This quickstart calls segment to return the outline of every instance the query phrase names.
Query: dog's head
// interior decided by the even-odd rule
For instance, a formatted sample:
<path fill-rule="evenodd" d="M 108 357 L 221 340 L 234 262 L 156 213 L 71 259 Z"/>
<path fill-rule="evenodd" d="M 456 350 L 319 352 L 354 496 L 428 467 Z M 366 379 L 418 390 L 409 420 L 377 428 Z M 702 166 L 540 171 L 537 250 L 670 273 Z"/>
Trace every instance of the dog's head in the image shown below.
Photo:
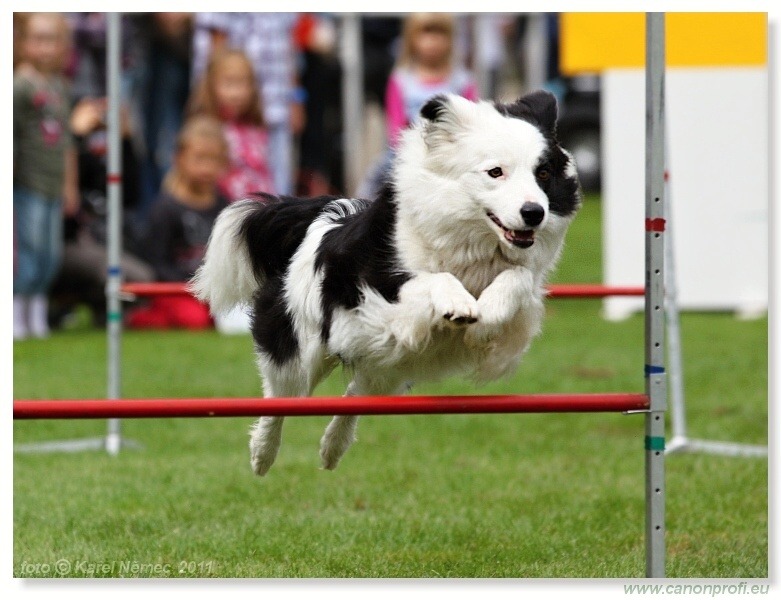
<path fill-rule="evenodd" d="M 441 95 L 430 99 L 421 110 L 423 139 L 426 147 L 423 167 L 434 175 L 457 184 L 459 192 L 468 196 L 468 201 L 460 207 L 463 219 L 482 222 L 507 248 L 529 249 L 535 242 L 535 235 L 556 221 L 568 220 L 580 206 L 580 190 L 574 162 L 570 154 L 559 146 L 556 136 L 557 103 L 553 95 L 542 90 L 522 97 L 512 104 L 474 103 L 455 95 Z"/>

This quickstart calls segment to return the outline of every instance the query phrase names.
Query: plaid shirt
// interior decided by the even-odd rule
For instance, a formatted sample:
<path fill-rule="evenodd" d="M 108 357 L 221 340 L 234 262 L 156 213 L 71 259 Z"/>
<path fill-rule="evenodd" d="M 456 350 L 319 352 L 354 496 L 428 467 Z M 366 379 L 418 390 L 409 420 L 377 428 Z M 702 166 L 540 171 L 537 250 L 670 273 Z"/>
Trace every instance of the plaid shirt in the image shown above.
<path fill-rule="evenodd" d="M 296 55 L 292 33 L 297 17 L 295 13 L 196 13 L 193 41 L 193 77 L 195 81 L 205 69 L 210 54 L 211 32 L 215 30 L 226 34 L 228 46 L 244 51 L 252 62 L 261 91 L 265 123 L 270 126 L 287 123 L 289 118 L 289 106 L 291 102 L 296 64 Z"/>

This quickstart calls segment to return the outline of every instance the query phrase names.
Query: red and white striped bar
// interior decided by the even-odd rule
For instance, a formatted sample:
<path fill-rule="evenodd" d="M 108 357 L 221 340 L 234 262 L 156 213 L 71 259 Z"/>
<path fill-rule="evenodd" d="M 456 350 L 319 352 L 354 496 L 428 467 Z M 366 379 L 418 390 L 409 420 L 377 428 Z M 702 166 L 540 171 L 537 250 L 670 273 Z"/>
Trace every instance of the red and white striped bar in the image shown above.
<path fill-rule="evenodd" d="M 602 298 L 616 296 L 643 296 L 645 292 L 644 287 L 620 286 L 606 286 L 598 284 L 560 284 L 547 286 L 548 297 L 557 299 L 578 298 Z M 121 291 L 128 294 L 145 297 L 155 296 L 188 295 L 189 293 L 185 283 L 173 282 L 158 282 L 156 283 L 127 283 L 122 286 Z"/>
<path fill-rule="evenodd" d="M 342 397 L 268 398 L 220 398 L 89 400 L 14 400 L 13 413 L 15 420 L 46 419 L 169 418 L 287 416 L 450 414 L 485 413 L 577 413 L 646 411 L 650 405 L 646 394 L 626 393 L 600 393 L 595 394 L 484 395 L 472 396 L 364 396 Z"/>

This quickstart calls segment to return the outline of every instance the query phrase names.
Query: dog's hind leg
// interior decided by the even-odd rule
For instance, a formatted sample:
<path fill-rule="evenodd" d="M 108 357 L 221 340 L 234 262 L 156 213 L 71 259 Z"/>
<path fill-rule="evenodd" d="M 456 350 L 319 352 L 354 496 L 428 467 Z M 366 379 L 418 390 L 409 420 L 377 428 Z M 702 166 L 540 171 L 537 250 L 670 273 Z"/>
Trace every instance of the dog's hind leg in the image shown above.
<path fill-rule="evenodd" d="M 335 469 L 343 455 L 356 440 L 356 431 L 359 416 L 355 415 L 342 415 L 333 417 L 320 441 L 320 453 L 322 468 L 329 470 Z M 357 376 L 349 385 L 344 396 L 377 395 L 386 394 L 407 389 L 406 385 L 400 386 L 397 381 L 380 383 L 376 382 L 369 383 Z"/>
<path fill-rule="evenodd" d="M 259 419 L 250 430 L 250 439 L 249 443 L 252 469 L 258 475 L 262 476 L 266 474 L 274 462 L 281 443 L 281 435 L 284 416 L 266 416 Z M 264 397 L 297 397 L 309 395 L 311 392 L 309 383 L 310 379 L 292 364 L 280 366 L 262 356 L 259 361 L 261 373 L 263 378 Z"/>
<path fill-rule="evenodd" d="M 261 417 L 253 426 L 250 432 L 250 442 L 251 464 L 253 470 L 257 475 L 262 476 L 266 474 L 275 460 L 281 443 L 281 434 L 284 417 L 278 416 L 273 417 Z"/>
<path fill-rule="evenodd" d="M 333 417 L 320 441 L 320 453 L 322 468 L 330 470 L 335 469 L 339 461 L 347 450 L 356 440 L 355 432 L 357 428 L 358 415 L 343 415 Z M 355 396 L 360 394 L 356 389 L 354 380 L 348 386 L 344 396 Z"/>

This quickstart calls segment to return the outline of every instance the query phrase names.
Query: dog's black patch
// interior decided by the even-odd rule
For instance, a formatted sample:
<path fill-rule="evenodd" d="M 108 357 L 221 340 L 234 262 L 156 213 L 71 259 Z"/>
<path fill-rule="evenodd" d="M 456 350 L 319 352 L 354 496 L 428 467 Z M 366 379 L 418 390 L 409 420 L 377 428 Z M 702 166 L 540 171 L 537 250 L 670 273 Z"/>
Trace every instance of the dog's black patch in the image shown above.
<path fill-rule="evenodd" d="M 361 211 L 341 219 L 341 225 L 330 230 L 323 236 L 316 256 L 315 269 L 323 269 L 322 295 L 323 317 L 322 338 L 324 342 L 328 340 L 333 311 L 338 306 L 349 309 L 356 308 L 362 299 L 360 287 L 366 285 L 374 289 L 388 302 L 397 302 L 399 289 L 412 276 L 400 269 L 393 240 L 396 221 L 396 211 L 395 194 L 391 185 L 387 183 L 378 198 Z"/>
<path fill-rule="evenodd" d="M 269 279 L 284 274 L 293 255 L 303 240 L 308 227 L 328 203 L 338 198 L 334 196 L 326 196 L 304 199 L 283 196 L 279 197 L 266 194 L 256 194 L 259 200 L 255 209 L 244 219 L 237 233 L 245 239 L 255 275 L 260 279 Z"/>
<path fill-rule="evenodd" d="M 548 197 L 550 210 L 555 214 L 562 216 L 570 215 L 577 210 L 581 202 L 580 186 L 577 177 L 568 177 L 565 173 L 570 161 L 569 157 L 560 149 L 556 135 L 556 122 L 558 110 L 555 95 L 541 90 L 526 95 L 511 104 L 494 104 L 495 108 L 502 115 L 521 119 L 537 127 L 548 142 L 548 150 L 540 163 L 545 165 L 551 170 L 551 177 L 545 181 L 538 180 L 538 184 Z"/>
<path fill-rule="evenodd" d="M 546 136 L 555 137 L 558 112 L 556 97 L 548 91 L 539 90 L 521 97 L 512 104 L 505 104 L 495 103 L 495 107 L 501 114 L 524 120 L 538 127 Z"/>
<path fill-rule="evenodd" d="M 309 226 L 327 204 L 338 197 L 325 196 L 308 199 L 295 198 L 284 196 L 280 197 L 262 193 L 254 195 L 258 203 L 245 218 L 236 234 L 244 238 L 256 277 L 266 281 L 255 294 L 251 330 L 256 346 L 281 366 L 298 352 L 298 342 L 283 294 L 283 279 L 293 255 L 303 240 Z"/>
<path fill-rule="evenodd" d="M 579 182 L 577 177 L 569 177 L 564 173 L 569 164 L 569 158 L 556 143 L 551 146 L 543 162 L 551 172 L 551 177 L 546 181 L 538 180 L 538 184 L 548 197 L 550 211 L 561 216 L 569 216 L 579 208 L 581 201 L 581 194 Z"/>
<path fill-rule="evenodd" d="M 283 292 L 283 282 L 281 274 L 268 279 L 255 295 L 251 324 L 251 331 L 257 350 L 265 353 L 276 363 L 281 366 L 296 355 L 298 348 L 298 340 L 295 333 L 291 316 L 288 311 Z"/>

